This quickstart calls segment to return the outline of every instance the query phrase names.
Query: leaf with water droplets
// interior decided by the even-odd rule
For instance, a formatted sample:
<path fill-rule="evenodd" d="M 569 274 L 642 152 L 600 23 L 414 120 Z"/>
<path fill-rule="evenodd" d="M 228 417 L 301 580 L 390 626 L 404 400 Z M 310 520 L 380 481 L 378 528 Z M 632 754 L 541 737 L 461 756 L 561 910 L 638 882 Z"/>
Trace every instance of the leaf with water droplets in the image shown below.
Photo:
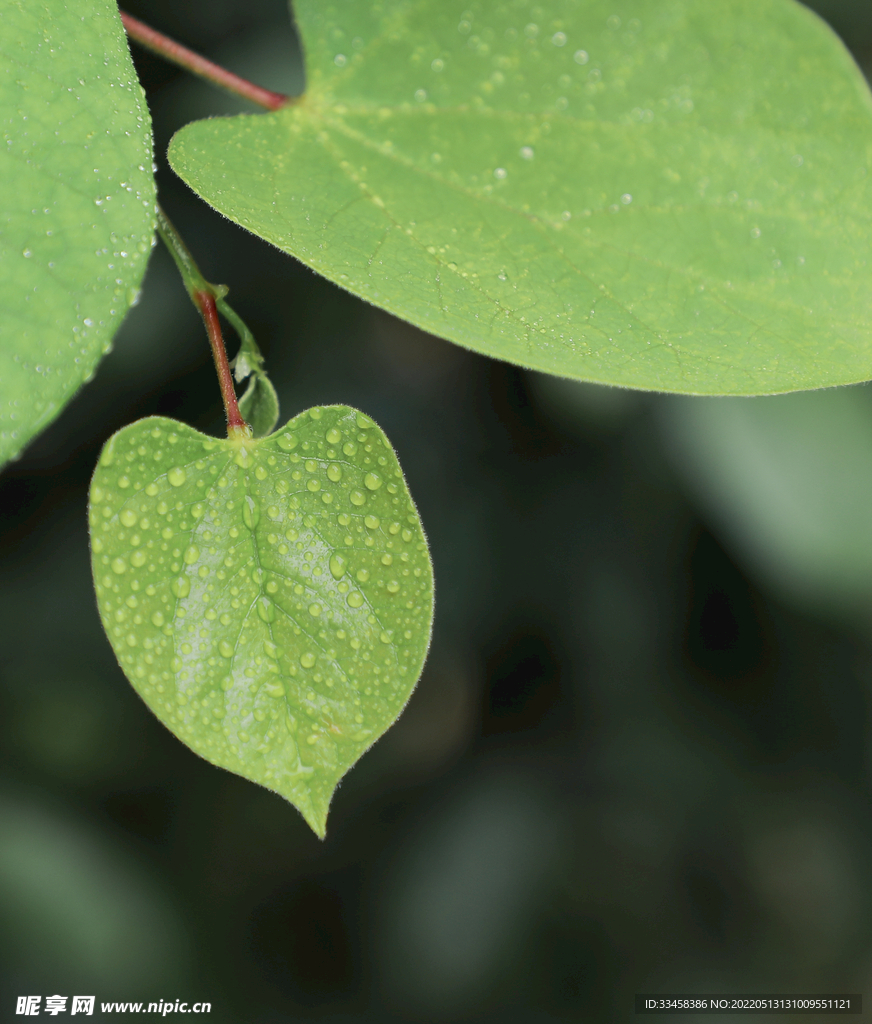
<path fill-rule="evenodd" d="M 153 416 L 122 429 L 107 442 L 92 481 L 90 499 L 92 565 L 101 618 L 123 670 L 151 709 L 181 740 L 206 759 L 276 791 L 294 803 L 317 834 L 324 835 L 328 805 L 339 779 L 400 714 L 419 676 L 429 643 L 433 600 L 432 571 L 425 537 L 396 457 L 385 435 L 367 416 L 346 406 L 311 408 L 265 439 L 216 440 L 173 420 Z"/>
<path fill-rule="evenodd" d="M 768 393 L 865 380 L 872 374 L 869 334 L 872 298 L 872 100 L 857 66 L 824 22 L 792 0 L 619 0 L 556 0 L 540 6 L 528 0 L 471 0 L 462 7 L 439 0 L 325 3 L 321 0 L 294 0 L 306 58 L 307 92 L 300 102 L 271 115 L 206 120 L 184 127 L 170 144 L 170 162 L 183 179 L 214 207 L 340 285 L 427 330 L 478 351 L 540 370 L 609 384 L 692 393 Z"/>
<path fill-rule="evenodd" d="M 0 112 L 4 141 L 0 151 L 0 179 L 2 183 L 0 251 L 0 464 L 14 456 L 35 434 L 53 420 L 93 372 L 138 291 L 153 238 L 154 200 L 151 129 L 148 111 L 132 63 L 114 0 L 37 3 L 14 0 L 3 5 L 0 53 Z"/>

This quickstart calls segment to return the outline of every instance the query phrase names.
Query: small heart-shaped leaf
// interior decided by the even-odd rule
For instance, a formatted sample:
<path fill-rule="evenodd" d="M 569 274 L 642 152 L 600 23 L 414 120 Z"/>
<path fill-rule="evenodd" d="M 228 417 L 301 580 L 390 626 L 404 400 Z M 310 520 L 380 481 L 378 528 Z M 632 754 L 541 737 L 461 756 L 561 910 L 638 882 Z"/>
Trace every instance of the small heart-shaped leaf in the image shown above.
<path fill-rule="evenodd" d="M 340 778 L 397 718 L 420 675 L 429 642 L 433 603 L 432 569 L 425 537 L 396 457 L 385 435 L 367 416 L 343 405 L 307 410 L 268 438 L 213 439 L 175 421 L 155 416 L 123 428 L 106 443 L 92 482 L 90 498 L 92 564 L 101 618 L 123 670 L 151 709 L 179 738 L 206 759 L 276 791 L 296 805 L 315 832 L 323 837 L 329 802 Z"/>

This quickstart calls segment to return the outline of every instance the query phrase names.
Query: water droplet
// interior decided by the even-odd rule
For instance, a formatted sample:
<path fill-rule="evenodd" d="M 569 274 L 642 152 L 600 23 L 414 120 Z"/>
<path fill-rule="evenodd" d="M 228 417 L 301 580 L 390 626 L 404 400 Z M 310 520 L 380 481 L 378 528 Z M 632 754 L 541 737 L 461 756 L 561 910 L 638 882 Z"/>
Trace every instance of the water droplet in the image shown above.
<path fill-rule="evenodd" d="M 364 583 L 368 581 L 370 577 L 370 572 L 366 569 L 361 569 L 356 573 L 356 577 L 359 582 Z"/>
<path fill-rule="evenodd" d="M 242 517 L 245 524 L 249 529 L 253 531 L 259 522 L 260 512 L 258 504 L 250 495 L 246 495 L 243 502 L 242 509 Z"/>
<path fill-rule="evenodd" d="M 322 610 L 320 605 L 314 602 L 308 609 L 310 615 L 314 617 L 319 617 Z"/>
<path fill-rule="evenodd" d="M 525 146 L 520 149 L 520 156 L 524 159 L 529 161 L 533 159 L 535 155 L 533 148 L 529 146 Z"/>
<path fill-rule="evenodd" d="M 427 98 L 427 94 L 426 90 L 422 89 L 417 89 L 414 94 L 414 97 L 417 102 L 425 102 Z"/>
<path fill-rule="evenodd" d="M 338 444 L 342 438 L 341 432 L 334 427 L 326 432 L 325 438 L 328 443 L 332 445 Z"/>
<path fill-rule="evenodd" d="M 173 594 L 178 598 L 184 598 L 188 596 L 190 592 L 190 582 L 187 577 L 181 576 L 173 580 L 170 588 Z"/>
<path fill-rule="evenodd" d="M 271 623 L 275 621 L 276 613 L 274 604 L 267 596 L 260 596 L 256 603 L 258 616 L 266 623 Z"/>
<path fill-rule="evenodd" d="M 584 65 L 588 63 L 589 59 L 589 54 L 584 49 L 580 49 L 575 52 L 573 58 L 576 63 L 580 65 Z"/>
<path fill-rule="evenodd" d="M 626 193 L 621 196 L 621 201 L 624 205 L 628 205 L 632 202 L 633 198 L 631 194 Z"/>
<path fill-rule="evenodd" d="M 507 178 L 507 169 L 499 167 L 494 170 L 493 175 L 496 179 L 501 180 Z"/>
<path fill-rule="evenodd" d="M 285 451 L 291 451 L 298 446 L 298 439 L 295 434 L 288 432 L 280 435 L 277 440 L 278 446 Z"/>
<path fill-rule="evenodd" d="M 375 516 L 370 514 L 365 517 L 364 522 L 366 527 L 372 530 L 374 530 L 378 528 L 380 524 L 379 518 Z"/>
<path fill-rule="evenodd" d="M 335 65 L 341 68 L 347 66 L 347 57 L 343 54 L 340 53 L 335 55 L 333 60 Z"/>
<path fill-rule="evenodd" d="M 304 653 L 300 658 L 300 663 L 303 668 L 310 668 L 314 666 L 316 660 L 314 655 L 311 653 Z"/>
<path fill-rule="evenodd" d="M 327 471 L 327 477 L 333 482 L 338 482 L 342 476 L 342 470 L 340 466 L 336 464 L 329 464 Z"/>
<path fill-rule="evenodd" d="M 189 565 L 194 564 L 198 559 L 200 555 L 200 552 L 197 546 L 191 544 L 184 553 L 184 561 Z"/>
<path fill-rule="evenodd" d="M 133 553 L 130 560 L 134 567 L 138 568 L 145 564 L 147 557 L 144 551 L 138 550 Z"/>
<path fill-rule="evenodd" d="M 435 72 L 441 72 L 444 68 L 444 61 L 440 58 L 435 58 L 431 63 L 431 69 Z"/>
<path fill-rule="evenodd" d="M 343 445 L 343 449 L 344 454 L 348 456 L 352 456 L 356 454 L 358 447 L 356 443 L 352 441 L 348 441 Z"/>
<path fill-rule="evenodd" d="M 552 44 L 558 47 L 563 47 L 567 41 L 567 37 L 565 33 L 561 31 L 557 31 L 552 37 L 551 40 Z"/>
<path fill-rule="evenodd" d="M 162 626 L 164 622 L 164 618 L 163 614 L 159 611 L 155 611 L 151 616 L 151 621 L 154 626 L 158 627 Z"/>
<path fill-rule="evenodd" d="M 393 556 L 389 553 L 384 553 L 381 558 L 382 565 L 388 566 L 392 564 L 393 560 Z"/>
<path fill-rule="evenodd" d="M 347 560 L 338 554 L 334 554 L 329 561 L 329 569 L 334 578 L 338 580 L 344 576 L 347 566 Z"/>
<path fill-rule="evenodd" d="M 321 486 L 320 481 L 314 478 L 312 478 L 307 481 L 307 489 L 311 492 L 315 492 L 319 491 Z"/>
<path fill-rule="evenodd" d="M 124 574 L 127 570 L 127 565 L 123 558 L 117 557 L 112 561 L 111 566 L 113 572 L 118 575 Z"/>
<path fill-rule="evenodd" d="M 373 423 L 365 414 L 358 412 L 356 416 L 356 423 L 359 428 L 365 430 L 372 427 Z"/>
<path fill-rule="evenodd" d="M 355 608 L 361 607 L 364 600 L 362 595 L 358 592 L 354 591 L 348 595 L 347 602 L 350 607 Z"/>
<path fill-rule="evenodd" d="M 374 491 L 381 487 L 383 481 L 379 474 L 371 470 L 364 479 L 364 484 L 368 490 Z"/>
<path fill-rule="evenodd" d="M 130 509 L 126 509 L 121 512 L 119 519 L 124 527 L 132 527 L 137 522 L 137 514 Z"/>
<path fill-rule="evenodd" d="M 180 487 L 186 482 L 186 472 L 184 468 L 180 467 L 174 467 L 168 471 L 167 477 L 168 481 L 173 487 Z"/>
<path fill-rule="evenodd" d="M 350 493 L 349 498 L 352 503 L 356 506 L 361 506 L 365 503 L 366 499 L 365 495 L 361 492 L 356 490 Z"/>

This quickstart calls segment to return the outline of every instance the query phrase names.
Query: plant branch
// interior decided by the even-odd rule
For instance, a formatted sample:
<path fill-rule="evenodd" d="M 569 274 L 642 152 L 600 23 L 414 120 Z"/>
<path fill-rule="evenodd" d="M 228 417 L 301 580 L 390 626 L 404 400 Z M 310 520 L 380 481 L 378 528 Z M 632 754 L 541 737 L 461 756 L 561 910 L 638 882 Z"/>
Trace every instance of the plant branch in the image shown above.
<path fill-rule="evenodd" d="M 274 111 L 294 102 L 293 98 L 260 87 L 210 61 L 159 32 L 123 11 L 119 11 L 121 19 L 129 38 L 167 60 L 182 67 L 215 85 L 267 109 Z"/>
<path fill-rule="evenodd" d="M 180 272 L 189 295 L 201 314 L 208 334 L 225 409 L 229 436 L 250 436 L 250 429 L 240 413 L 217 310 L 216 300 L 222 301 L 227 292 L 226 286 L 217 286 L 210 283 L 203 277 L 190 252 L 177 231 L 160 206 L 156 208 L 158 233 L 170 252 Z"/>

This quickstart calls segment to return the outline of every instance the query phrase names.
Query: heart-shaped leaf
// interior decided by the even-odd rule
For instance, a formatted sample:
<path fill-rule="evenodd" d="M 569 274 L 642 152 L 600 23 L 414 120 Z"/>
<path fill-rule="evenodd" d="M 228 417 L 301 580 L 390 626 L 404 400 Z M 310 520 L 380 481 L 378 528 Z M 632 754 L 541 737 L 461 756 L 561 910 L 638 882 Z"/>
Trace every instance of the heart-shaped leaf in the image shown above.
<path fill-rule="evenodd" d="M 0 423 L 0 464 L 16 454 L 35 434 L 55 418 L 83 382 L 89 378 L 138 292 L 153 237 L 154 193 L 150 120 L 114 0 L 54 0 L 39 3 L 5 2 L 0 17 L 0 119 L 4 137 L 0 152 Z"/>
<path fill-rule="evenodd" d="M 306 57 L 307 92 L 298 103 L 273 114 L 201 121 L 181 129 L 170 146 L 170 162 L 185 181 L 218 210 L 354 293 L 438 335 L 516 364 L 591 381 L 688 393 L 770 393 L 864 380 L 872 375 L 869 323 L 872 318 L 872 99 L 858 68 L 826 24 L 794 0 L 553 0 L 546 4 L 497 0 L 387 2 L 294 0 Z"/>
<path fill-rule="evenodd" d="M 395 455 L 384 433 L 365 415 L 342 405 L 310 409 L 267 438 L 212 439 L 178 422 L 154 416 L 120 430 L 106 444 L 91 485 L 92 564 L 101 618 L 123 670 L 151 709 L 179 738 L 206 759 L 276 791 L 295 804 L 316 833 L 323 836 L 330 798 L 341 776 L 397 718 L 419 677 L 429 642 L 433 597 L 432 572 L 426 540 Z"/>

